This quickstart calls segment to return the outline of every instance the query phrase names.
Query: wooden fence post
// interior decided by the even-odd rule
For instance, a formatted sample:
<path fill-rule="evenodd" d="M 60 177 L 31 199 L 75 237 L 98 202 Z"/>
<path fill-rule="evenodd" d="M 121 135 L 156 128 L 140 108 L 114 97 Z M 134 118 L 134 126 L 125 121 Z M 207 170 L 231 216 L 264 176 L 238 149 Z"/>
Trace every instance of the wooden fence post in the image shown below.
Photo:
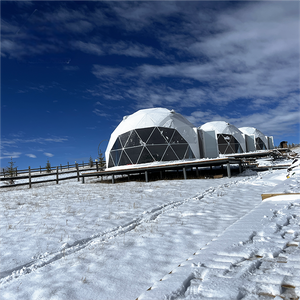
<path fill-rule="evenodd" d="M 17 178 L 18 171 L 16 166 L 16 176 Z"/>
<path fill-rule="evenodd" d="M 59 172 L 58 174 L 58 166 L 56 166 L 56 183 L 57 185 L 59 181 L 58 176 Z"/>
<path fill-rule="evenodd" d="M 3 167 L 3 175 L 5 178 L 5 169 Z"/>
<path fill-rule="evenodd" d="M 28 169 L 29 177 L 29 188 L 31 188 L 31 170 L 29 165 Z"/>
<path fill-rule="evenodd" d="M 62 164 L 60 164 L 61 172 L 62 170 Z"/>
<path fill-rule="evenodd" d="M 77 181 L 80 181 L 79 174 L 79 170 L 78 163 L 76 163 L 77 175 Z"/>

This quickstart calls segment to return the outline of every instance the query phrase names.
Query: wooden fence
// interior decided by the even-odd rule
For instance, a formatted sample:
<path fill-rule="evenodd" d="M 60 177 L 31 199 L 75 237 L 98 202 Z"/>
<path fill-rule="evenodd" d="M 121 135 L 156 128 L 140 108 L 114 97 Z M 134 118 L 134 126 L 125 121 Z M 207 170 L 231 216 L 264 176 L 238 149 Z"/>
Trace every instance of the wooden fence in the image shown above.
<path fill-rule="evenodd" d="M 29 185 L 29 188 L 31 188 L 33 184 L 51 182 L 56 182 L 57 185 L 61 180 L 75 179 L 76 177 L 79 182 L 81 176 L 79 171 L 84 171 L 95 170 L 98 172 L 102 170 L 103 168 L 99 166 L 98 162 L 93 163 L 93 167 L 88 168 L 84 168 L 85 166 L 89 166 L 92 164 L 83 162 L 81 165 L 77 163 L 73 165 L 62 166 L 62 165 L 51 168 L 51 172 L 47 172 L 46 168 L 36 168 L 32 169 L 30 168 L 23 170 L 19 170 L 22 172 L 18 172 L 19 175 L 11 177 L 12 176 L 0 177 L 0 181 L 5 181 L 8 183 L 5 185 L 1 185 L 0 188 L 14 187 L 15 186 Z M 42 177 L 52 176 L 55 175 L 55 179 L 48 179 L 44 180 L 34 181 L 31 179 Z M 27 182 L 19 183 L 15 183 L 14 180 L 27 179 L 29 180 Z M 76 173 L 76 175 L 61 177 L 58 175 L 67 174 L 69 173 Z M 68 169 L 67 171 L 63 171 L 64 169 Z M 42 171 L 45 172 L 47 173 L 42 173 Z M 25 174 L 27 175 L 20 175 Z M 69 170 L 72 169 L 74 170 Z"/>
<path fill-rule="evenodd" d="M 60 171 L 68 169 L 67 170 L 77 167 L 76 166 L 77 164 L 79 168 L 85 168 L 83 167 L 88 166 L 92 167 L 96 165 L 98 163 L 96 162 L 84 162 L 83 160 L 83 162 L 79 164 L 80 163 L 69 164 L 69 162 L 68 161 L 67 165 L 62 165 L 58 166 L 50 167 L 51 171 L 55 171 L 57 167 L 58 167 Z M 41 167 L 41 166 L 38 168 L 31 168 L 31 172 L 40 172 L 38 173 L 46 172 L 48 171 L 46 167 Z M 15 167 L 14 173 L 16 177 L 21 174 L 26 174 L 28 173 L 28 169 L 19 170 L 16 168 Z M 3 167 L 0 173 L 0 176 L 7 177 L 11 177 L 8 173 Z"/>

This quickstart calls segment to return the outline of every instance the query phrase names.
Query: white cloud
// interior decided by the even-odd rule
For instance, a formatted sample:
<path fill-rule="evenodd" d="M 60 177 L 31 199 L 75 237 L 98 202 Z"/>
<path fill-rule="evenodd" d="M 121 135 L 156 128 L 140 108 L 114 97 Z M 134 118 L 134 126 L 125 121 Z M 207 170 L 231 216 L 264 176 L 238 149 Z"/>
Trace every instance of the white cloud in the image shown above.
<path fill-rule="evenodd" d="M 51 153 L 44 152 L 44 155 L 48 157 L 53 157 L 55 155 Z"/>
<path fill-rule="evenodd" d="M 27 156 L 31 158 L 36 158 L 36 155 L 32 154 L 24 154 Z"/>
<path fill-rule="evenodd" d="M 2 155 L 1 159 L 12 158 L 19 158 L 22 153 L 20 152 L 3 152 L 1 153 Z"/>
<path fill-rule="evenodd" d="M 90 54 L 100 55 L 104 55 L 105 53 L 100 45 L 96 44 L 97 43 L 79 41 L 73 41 L 72 43 L 71 41 L 71 46 L 75 48 L 76 49 L 80 50 L 83 52 Z"/>
<path fill-rule="evenodd" d="M 104 117 L 109 117 L 109 114 L 106 113 L 96 108 L 96 109 L 93 110 L 93 114 L 94 112 L 97 116 Z"/>

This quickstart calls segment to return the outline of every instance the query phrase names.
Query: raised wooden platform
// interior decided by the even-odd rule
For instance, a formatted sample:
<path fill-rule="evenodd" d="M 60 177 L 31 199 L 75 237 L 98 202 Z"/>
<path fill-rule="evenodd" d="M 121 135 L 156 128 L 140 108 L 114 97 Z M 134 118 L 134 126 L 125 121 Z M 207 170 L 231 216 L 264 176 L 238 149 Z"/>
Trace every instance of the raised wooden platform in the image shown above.
<path fill-rule="evenodd" d="M 198 173 L 198 168 L 218 166 L 226 165 L 228 177 L 231 177 L 231 165 L 239 165 L 239 173 L 242 169 L 243 160 L 235 158 L 229 158 L 227 157 L 225 158 L 207 159 L 193 160 L 181 162 L 172 162 L 161 164 L 153 164 L 153 163 L 138 165 L 131 165 L 119 167 L 115 167 L 104 171 L 96 172 L 81 174 L 82 180 L 84 184 L 85 177 L 106 176 L 112 176 L 112 183 L 115 183 L 115 176 L 120 175 L 125 175 L 129 176 L 134 174 L 141 173 L 145 175 L 145 181 L 148 182 L 149 180 L 149 173 L 152 172 L 175 170 L 182 170 L 184 179 L 187 179 L 187 170 L 195 168 Z"/>

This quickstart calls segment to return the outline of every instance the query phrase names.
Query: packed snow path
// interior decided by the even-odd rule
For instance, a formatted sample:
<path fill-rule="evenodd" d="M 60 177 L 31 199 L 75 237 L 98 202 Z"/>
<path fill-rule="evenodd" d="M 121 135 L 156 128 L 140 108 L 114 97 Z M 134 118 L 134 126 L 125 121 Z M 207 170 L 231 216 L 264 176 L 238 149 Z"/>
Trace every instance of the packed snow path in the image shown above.
<path fill-rule="evenodd" d="M 1 210 L 5 215 L 1 219 L 1 294 L 4 299 L 134 299 L 186 258 L 218 236 L 228 227 L 261 202 L 260 194 L 271 188 L 285 177 L 285 171 L 264 172 L 258 176 L 207 180 L 165 181 L 145 183 L 130 182 L 116 185 L 106 184 L 92 184 L 82 185 L 76 182 L 62 184 L 58 186 L 40 186 L 31 190 L 19 189 L 2 193 Z"/>

